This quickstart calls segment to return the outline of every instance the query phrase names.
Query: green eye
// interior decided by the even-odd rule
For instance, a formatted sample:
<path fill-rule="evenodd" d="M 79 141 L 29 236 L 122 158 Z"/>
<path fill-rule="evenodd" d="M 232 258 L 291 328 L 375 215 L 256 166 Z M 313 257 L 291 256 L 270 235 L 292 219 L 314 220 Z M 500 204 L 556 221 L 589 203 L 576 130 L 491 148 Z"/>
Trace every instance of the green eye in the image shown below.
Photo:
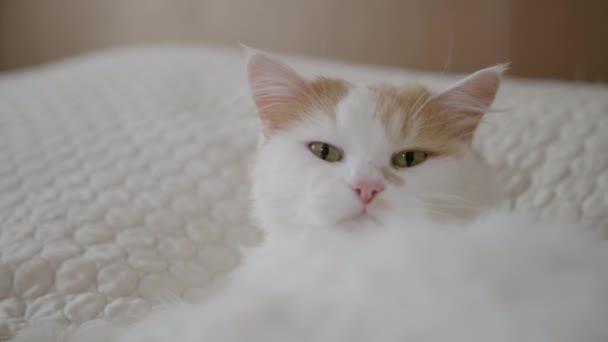
<path fill-rule="evenodd" d="M 342 156 L 341 151 L 337 148 L 329 144 L 321 142 L 313 142 L 309 144 L 309 148 L 312 153 L 319 158 L 329 162 L 336 162 L 341 160 Z"/>
<path fill-rule="evenodd" d="M 402 168 L 412 167 L 417 165 L 423 162 L 427 159 L 427 153 L 420 151 L 403 151 L 397 153 L 393 155 L 392 159 L 392 163 L 395 167 Z"/>

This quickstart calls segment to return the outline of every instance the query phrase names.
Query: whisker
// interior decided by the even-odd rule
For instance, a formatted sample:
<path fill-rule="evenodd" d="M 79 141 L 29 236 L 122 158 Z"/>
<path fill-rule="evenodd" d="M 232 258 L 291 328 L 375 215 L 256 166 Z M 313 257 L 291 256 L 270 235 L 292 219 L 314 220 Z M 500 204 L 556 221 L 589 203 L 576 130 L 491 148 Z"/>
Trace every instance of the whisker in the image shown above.
<path fill-rule="evenodd" d="M 407 198 L 405 199 L 401 199 L 400 202 L 402 204 L 414 206 L 423 207 L 428 209 L 432 212 L 438 210 L 455 209 L 468 210 L 472 210 L 479 211 L 485 209 L 479 205 L 471 204 L 471 205 L 456 203 L 447 203 L 435 202 L 430 200 L 426 200 L 419 198 Z"/>
<path fill-rule="evenodd" d="M 453 57 L 454 45 L 454 35 L 453 31 L 451 31 L 449 45 L 446 58 L 441 74 L 444 75 L 451 65 Z"/>
<path fill-rule="evenodd" d="M 470 203 L 477 204 L 482 204 L 478 201 L 476 201 L 469 198 L 454 194 L 442 193 L 427 193 L 419 195 L 418 196 L 419 198 L 428 197 L 436 199 L 452 199 Z"/>
<path fill-rule="evenodd" d="M 419 101 L 426 96 L 430 95 L 430 90 L 426 89 L 415 102 L 412 108 L 408 114 L 408 124 L 409 122 L 414 120 L 426 105 L 428 104 L 431 97 L 429 96 L 417 109 L 416 107 Z M 416 110 L 412 113 L 413 109 L 416 108 Z"/>

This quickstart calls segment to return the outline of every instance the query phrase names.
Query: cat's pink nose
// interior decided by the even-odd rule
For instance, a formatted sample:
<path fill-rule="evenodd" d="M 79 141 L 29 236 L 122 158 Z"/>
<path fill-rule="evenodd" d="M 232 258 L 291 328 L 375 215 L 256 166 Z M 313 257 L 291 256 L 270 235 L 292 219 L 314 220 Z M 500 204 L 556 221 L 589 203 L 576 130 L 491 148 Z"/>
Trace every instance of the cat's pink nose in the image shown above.
<path fill-rule="evenodd" d="M 354 184 L 353 188 L 355 192 L 362 202 L 365 205 L 370 203 L 378 193 L 382 192 L 384 189 L 384 185 L 378 182 L 363 181 L 359 181 Z"/>

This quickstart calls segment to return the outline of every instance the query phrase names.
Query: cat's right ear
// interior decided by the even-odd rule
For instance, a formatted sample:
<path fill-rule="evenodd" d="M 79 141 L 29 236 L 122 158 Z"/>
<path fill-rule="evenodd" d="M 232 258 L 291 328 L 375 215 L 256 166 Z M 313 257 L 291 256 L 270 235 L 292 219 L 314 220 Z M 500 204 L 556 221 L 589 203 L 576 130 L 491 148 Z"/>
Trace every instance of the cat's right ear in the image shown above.
<path fill-rule="evenodd" d="M 301 76 L 287 65 L 274 57 L 268 54 L 250 49 L 245 49 L 248 56 L 247 69 L 249 87 L 261 121 L 264 135 L 267 136 L 294 119 L 299 114 L 296 109 L 306 102 L 310 81 Z"/>

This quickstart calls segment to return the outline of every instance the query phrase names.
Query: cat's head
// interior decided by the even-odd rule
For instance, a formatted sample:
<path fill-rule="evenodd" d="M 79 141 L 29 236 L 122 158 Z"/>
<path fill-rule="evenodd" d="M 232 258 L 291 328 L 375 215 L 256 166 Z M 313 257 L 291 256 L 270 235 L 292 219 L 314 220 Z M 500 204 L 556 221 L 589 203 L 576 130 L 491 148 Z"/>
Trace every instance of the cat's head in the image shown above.
<path fill-rule="evenodd" d="M 462 218 L 474 214 L 475 210 L 488 204 L 494 193 L 491 174 L 486 166 L 471 149 L 472 136 L 482 117 L 492 103 L 498 89 L 504 67 L 494 67 L 479 71 L 443 91 L 433 92 L 420 85 L 398 87 L 386 85 L 356 85 L 343 80 L 326 78 L 306 79 L 277 59 L 265 53 L 253 52 L 248 60 L 248 77 L 252 95 L 258 111 L 261 124 L 261 139 L 254 171 L 254 210 L 261 226 L 268 231 L 285 233 L 303 229 L 339 229 L 382 224 L 387 218 L 397 216 L 405 222 L 409 216 L 423 214 L 439 219 Z"/>

